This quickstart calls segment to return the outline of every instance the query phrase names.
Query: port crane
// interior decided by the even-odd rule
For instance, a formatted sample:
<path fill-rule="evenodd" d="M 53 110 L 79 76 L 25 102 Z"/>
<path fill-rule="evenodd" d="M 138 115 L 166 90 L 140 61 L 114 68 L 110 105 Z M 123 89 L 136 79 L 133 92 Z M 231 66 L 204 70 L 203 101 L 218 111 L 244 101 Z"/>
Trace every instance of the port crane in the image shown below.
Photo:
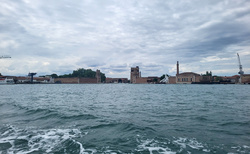
<path fill-rule="evenodd" d="M 37 74 L 38 73 L 30 73 L 27 75 L 31 77 L 31 78 L 30 82 L 33 83 L 33 76 Z"/>
<path fill-rule="evenodd" d="M 238 60 L 239 66 L 239 70 L 238 74 L 243 75 L 244 73 L 243 69 L 242 71 L 242 66 L 240 60 L 239 54 L 237 53 Z"/>

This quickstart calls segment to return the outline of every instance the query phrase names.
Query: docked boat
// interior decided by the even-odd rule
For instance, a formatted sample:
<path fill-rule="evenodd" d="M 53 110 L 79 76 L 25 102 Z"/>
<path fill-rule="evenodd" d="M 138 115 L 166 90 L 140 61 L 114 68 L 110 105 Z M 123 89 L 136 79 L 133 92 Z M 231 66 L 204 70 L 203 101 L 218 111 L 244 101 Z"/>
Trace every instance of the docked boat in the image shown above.
<path fill-rule="evenodd" d="M 3 84 L 14 84 L 14 80 L 13 79 L 1 78 L 0 79 L 0 85 Z"/>

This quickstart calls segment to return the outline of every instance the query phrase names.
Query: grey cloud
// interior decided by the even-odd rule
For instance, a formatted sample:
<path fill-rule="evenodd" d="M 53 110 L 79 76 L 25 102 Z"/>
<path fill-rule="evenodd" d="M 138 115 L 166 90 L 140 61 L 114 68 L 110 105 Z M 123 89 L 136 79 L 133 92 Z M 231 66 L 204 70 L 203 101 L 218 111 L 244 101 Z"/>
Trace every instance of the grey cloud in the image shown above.
<path fill-rule="evenodd" d="M 190 63 L 190 68 L 196 70 L 209 68 L 205 65 L 210 63 L 199 64 L 200 61 L 210 56 L 235 56 L 235 52 L 243 52 L 246 58 L 250 56 L 249 50 L 250 23 L 248 19 L 250 13 L 249 2 L 245 0 L 233 1 L 200 0 L 190 1 L 182 0 L 177 2 L 173 0 L 167 1 L 160 0 L 156 1 L 147 0 L 143 1 L 136 1 L 130 0 L 125 2 L 121 1 L 80 1 L 82 0 L 72 1 L 67 0 L 61 1 L 31 1 L 27 4 L 25 1 L 3 0 L 0 9 L 0 49 L 14 58 L 18 58 L 29 65 L 30 69 L 36 69 L 27 63 L 27 58 L 35 59 L 40 62 L 47 61 L 54 65 L 46 68 L 50 72 L 56 71 L 62 73 L 70 73 L 68 71 L 82 67 L 95 69 L 100 68 L 107 72 L 115 72 L 129 76 L 130 67 L 139 66 L 146 74 L 162 74 L 166 70 L 170 70 L 177 60 L 181 61 L 183 65 Z M 11 70 L 4 73 L 12 73 L 11 67 L 2 70 Z M 248 61 L 244 66 L 249 67 L 250 63 Z M 62 63 L 69 64 L 69 66 L 63 66 Z M 113 76 L 117 76 L 114 74 L 106 74 Z M 16 65 L 12 62 L 11 66 Z"/>

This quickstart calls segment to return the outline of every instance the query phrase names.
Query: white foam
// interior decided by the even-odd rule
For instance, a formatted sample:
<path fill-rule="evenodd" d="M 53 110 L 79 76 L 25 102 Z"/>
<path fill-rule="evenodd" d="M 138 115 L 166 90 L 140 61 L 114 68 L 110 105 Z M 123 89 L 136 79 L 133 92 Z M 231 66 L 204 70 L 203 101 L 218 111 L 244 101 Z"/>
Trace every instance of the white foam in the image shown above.
<path fill-rule="evenodd" d="M 244 145 L 243 144 L 243 148 L 250 148 L 250 146 Z"/>
<path fill-rule="evenodd" d="M 79 145 L 80 149 L 80 154 L 85 154 L 85 150 L 80 142 L 74 140 L 74 138 L 79 137 L 80 137 L 87 134 L 87 132 L 82 134 L 80 130 L 76 129 L 58 129 L 38 130 L 23 130 L 12 126 L 8 126 L 9 129 L 4 132 L 0 137 L 0 143 L 10 143 L 12 147 L 7 150 L 7 153 L 12 153 L 23 154 L 33 152 L 39 150 L 45 150 L 47 154 L 48 153 L 52 152 L 55 147 L 60 145 L 67 140 L 73 141 L 75 143 Z M 15 148 L 14 141 L 18 139 L 20 139 L 27 140 L 28 144 L 28 149 L 23 150 Z M 89 148 L 88 151 L 90 151 Z"/>
<path fill-rule="evenodd" d="M 190 139 L 181 137 L 177 138 L 174 138 L 170 140 L 168 139 L 162 139 L 165 141 L 161 141 L 154 139 L 150 139 L 140 140 L 140 136 L 137 136 L 137 142 L 141 143 L 138 146 L 137 151 L 142 151 L 146 150 L 150 152 L 150 154 L 152 154 L 155 152 L 163 154 L 172 154 L 181 152 L 184 150 L 188 153 L 192 153 L 189 151 L 187 151 L 189 147 L 190 148 L 194 150 L 202 151 L 207 153 L 211 152 L 207 145 L 197 141 L 195 138 Z M 174 148 L 175 147 L 174 151 L 170 148 L 173 147 L 173 144 L 175 145 Z M 180 147 L 179 148 L 177 151 L 176 147 Z"/>
<path fill-rule="evenodd" d="M 149 139 L 145 140 L 136 140 L 142 143 L 139 145 L 138 146 L 137 151 L 142 151 L 147 150 L 151 153 L 149 154 L 153 154 L 155 152 L 162 154 L 176 154 L 176 152 L 171 151 L 171 149 L 165 146 L 163 146 L 165 144 L 167 143 L 162 143 L 163 144 L 163 145 L 159 145 L 160 143 L 157 141 L 153 139 L 149 140 Z"/>
<path fill-rule="evenodd" d="M 193 149 L 205 151 L 203 152 L 210 152 L 210 150 L 204 147 L 206 147 L 206 144 L 203 144 L 199 142 L 194 138 L 191 139 L 179 137 L 180 138 L 178 138 L 172 142 L 180 146 L 181 149 L 186 149 L 187 147 L 187 146 Z"/>

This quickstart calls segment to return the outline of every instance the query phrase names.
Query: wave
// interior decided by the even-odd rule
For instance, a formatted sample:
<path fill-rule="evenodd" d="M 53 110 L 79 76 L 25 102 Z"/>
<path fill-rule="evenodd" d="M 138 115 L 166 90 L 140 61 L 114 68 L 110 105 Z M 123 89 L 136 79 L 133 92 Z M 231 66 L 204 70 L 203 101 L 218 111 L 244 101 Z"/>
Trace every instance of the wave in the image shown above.
<path fill-rule="evenodd" d="M 250 126 L 250 121 L 240 122 L 241 121 L 237 121 L 233 122 L 225 122 L 220 124 L 220 126 Z"/>
<path fill-rule="evenodd" d="M 85 149 L 81 146 L 83 145 L 75 139 L 86 135 L 89 132 L 81 132 L 80 130 L 76 129 L 44 129 L 38 130 L 22 129 L 9 125 L 10 126 L 6 126 L 5 130 L 2 130 L 0 137 L 0 150 L 4 153 L 37 153 L 84 153 Z"/>
<path fill-rule="evenodd" d="M 127 136 L 127 141 L 132 143 L 131 145 L 115 146 L 122 143 L 122 141 L 111 142 L 110 138 L 102 138 L 102 136 L 97 136 L 101 134 L 96 135 L 96 131 L 94 129 L 89 131 L 77 129 L 29 129 L 31 128 L 21 129 L 11 125 L 7 125 L 0 129 L 0 153 L 15 153 L 19 154 L 26 153 L 75 153 L 84 154 L 105 153 L 109 154 L 132 153 L 130 154 L 139 153 L 162 154 L 191 153 L 246 153 L 250 152 L 250 146 L 246 145 L 227 146 L 222 144 L 223 145 L 210 145 L 206 143 L 201 142 L 194 138 L 180 137 L 170 137 L 166 138 L 160 137 L 155 137 L 151 138 L 147 135 L 139 134 L 132 136 Z M 112 126 L 119 127 L 123 129 L 124 131 L 129 130 L 134 126 L 130 124 L 112 124 Z M 110 127 L 108 125 L 104 126 L 98 125 L 95 129 L 106 127 Z M 94 134 L 95 142 L 88 139 Z M 107 145 L 99 144 L 98 140 L 106 143 Z M 116 138 L 125 138 L 124 136 L 120 136 L 119 137 L 120 133 Z M 114 135 L 115 133 L 112 129 Z"/>
<path fill-rule="evenodd" d="M 246 153 L 250 152 L 250 146 L 245 145 L 239 146 L 228 146 L 221 144 L 223 145 L 211 145 L 197 141 L 197 139 L 193 138 L 177 137 L 173 137 L 168 139 L 160 138 L 146 139 L 143 137 L 141 137 L 136 140 L 139 144 L 135 150 L 136 151 L 140 153 L 146 153 L 155 154 L 153 153 L 162 154 L 166 154 L 187 153 Z"/>

